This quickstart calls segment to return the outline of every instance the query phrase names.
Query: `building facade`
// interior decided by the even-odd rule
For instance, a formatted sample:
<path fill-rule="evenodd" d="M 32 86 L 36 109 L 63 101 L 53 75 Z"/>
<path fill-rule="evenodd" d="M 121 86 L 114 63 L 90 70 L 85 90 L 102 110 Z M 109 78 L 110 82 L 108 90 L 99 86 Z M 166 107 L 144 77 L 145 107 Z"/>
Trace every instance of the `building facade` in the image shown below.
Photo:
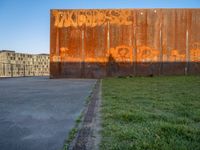
<path fill-rule="evenodd" d="M 99 78 L 108 76 L 147 75 L 173 75 L 196 74 L 200 74 L 200 9 L 79 9 L 59 10 L 51 10 L 51 28 L 50 33 L 51 37 L 50 46 L 50 76 L 53 78 L 69 77 L 86 78 Z"/>
<path fill-rule="evenodd" d="M 49 74 L 49 55 L 47 54 L 32 54 L 16 53 L 15 51 L 5 50 L 1 50 L 0 53 L 0 77 L 11 77 L 30 76 L 48 76 Z"/>

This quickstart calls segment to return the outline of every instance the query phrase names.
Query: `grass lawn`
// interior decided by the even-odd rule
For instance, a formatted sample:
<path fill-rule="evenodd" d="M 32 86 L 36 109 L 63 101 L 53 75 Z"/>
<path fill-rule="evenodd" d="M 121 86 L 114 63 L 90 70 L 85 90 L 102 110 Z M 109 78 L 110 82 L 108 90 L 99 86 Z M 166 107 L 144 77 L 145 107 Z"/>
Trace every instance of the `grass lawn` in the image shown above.
<path fill-rule="evenodd" d="M 108 78 L 103 80 L 102 89 L 103 96 L 102 105 L 102 140 L 100 145 L 100 149 L 105 150 L 113 149 L 118 150 L 128 150 L 126 149 L 135 150 L 190 150 L 200 150 L 200 77 L 196 76 L 173 76 L 171 77 L 153 77 L 117 78 Z"/>

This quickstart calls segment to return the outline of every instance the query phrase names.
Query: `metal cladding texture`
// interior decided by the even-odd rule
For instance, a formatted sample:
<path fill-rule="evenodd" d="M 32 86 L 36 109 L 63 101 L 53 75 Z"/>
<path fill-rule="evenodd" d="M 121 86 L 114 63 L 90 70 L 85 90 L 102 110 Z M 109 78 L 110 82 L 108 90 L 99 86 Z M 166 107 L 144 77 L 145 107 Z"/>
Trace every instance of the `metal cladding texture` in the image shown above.
<path fill-rule="evenodd" d="M 99 78 L 107 76 L 147 75 L 171 75 L 194 74 L 200 74 L 200 9 L 109 9 L 103 10 L 51 10 L 50 49 L 50 72 L 51 78 L 69 77 L 86 78 Z"/>

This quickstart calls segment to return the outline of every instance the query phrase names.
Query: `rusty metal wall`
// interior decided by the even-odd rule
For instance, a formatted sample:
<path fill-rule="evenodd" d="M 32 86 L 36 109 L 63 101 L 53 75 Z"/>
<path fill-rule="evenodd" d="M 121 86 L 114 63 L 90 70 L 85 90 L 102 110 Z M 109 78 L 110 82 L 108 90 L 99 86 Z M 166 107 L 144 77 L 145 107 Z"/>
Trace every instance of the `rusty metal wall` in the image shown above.
<path fill-rule="evenodd" d="M 172 75 L 195 74 L 200 74 L 200 9 L 108 9 L 104 10 L 93 9 L 91 10 L 51 10 L 50 45 L 50 75 L 52 78 L 67 77 L 99 78 L 107 76 L 145 75 Z"/>

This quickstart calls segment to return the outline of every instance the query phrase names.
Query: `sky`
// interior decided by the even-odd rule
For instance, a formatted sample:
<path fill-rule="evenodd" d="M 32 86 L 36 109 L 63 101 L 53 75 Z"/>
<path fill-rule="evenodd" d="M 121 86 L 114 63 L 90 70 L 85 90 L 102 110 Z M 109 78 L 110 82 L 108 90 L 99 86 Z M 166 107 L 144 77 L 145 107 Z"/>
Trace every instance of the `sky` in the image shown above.
<path fill-rule="evenodd" d="M 49 53 L 50 29 L 50 9 L 78 9 L 82 8 L 84 9 L 91 8 L 89 9 L 98 8 L 200 8 L 200 0 L 0 0 L 0 50 L 14 50 L 17 52 L 37 54 L 40 53 Z"/>

